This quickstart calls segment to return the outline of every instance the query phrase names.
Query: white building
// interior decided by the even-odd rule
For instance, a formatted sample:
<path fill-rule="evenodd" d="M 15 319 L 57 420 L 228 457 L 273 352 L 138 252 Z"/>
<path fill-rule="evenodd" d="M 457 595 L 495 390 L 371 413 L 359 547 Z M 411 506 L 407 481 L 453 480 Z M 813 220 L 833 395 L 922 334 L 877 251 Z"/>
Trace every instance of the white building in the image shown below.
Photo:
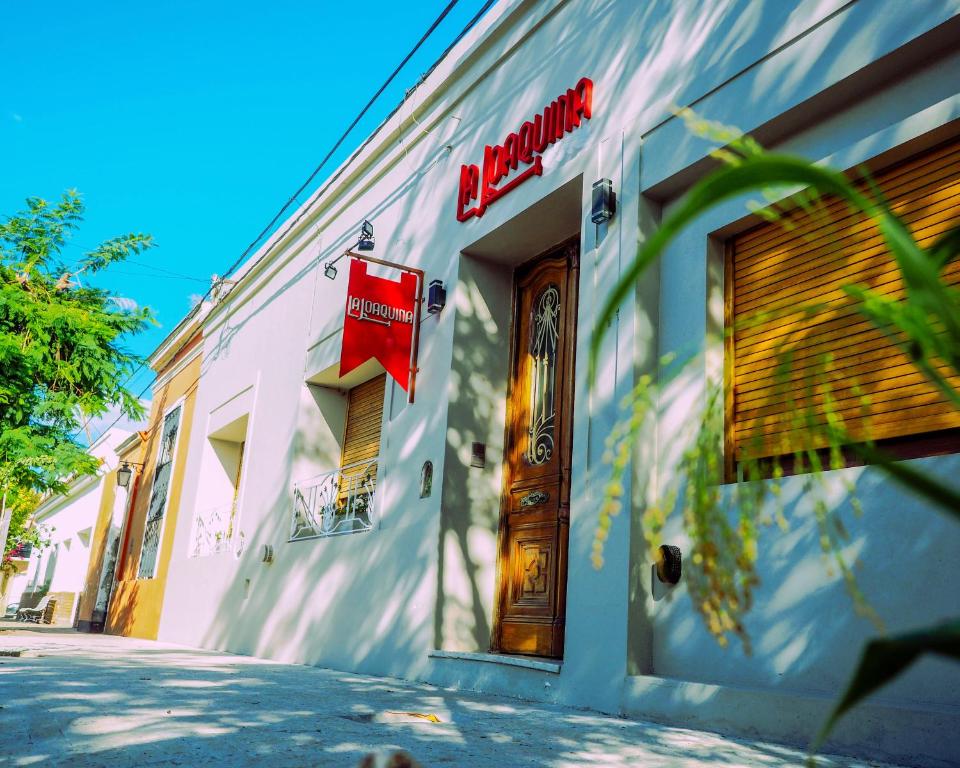
<path fill-rule="evenodd" d="M 238 283 L 204 320 L 202 373 L 159 639 L 341 669 L 516 695 L 805 744 L 820 724 L 875 629 L 854 611 L 840 575 L 825 567 L 800 476 L 787 481 L 789 531 L 766 530 L 757 565 L 762 582 L 747 623 L 754 652 L 718 647 L 687 600 L 685 580 L 670 592 L 652 574 L 640 525 L 643 500 L 670 481 L 678 434 L 709 373 L 703 361 L 663 397 L 661 417 L 637 454 L 625 490 L 633 509 L 615 519 L 600 571 L 590 557 L 608 470 L 601 460 L 622 399 L 661 354 L 705 351 L 709 329 L 724 324 L 724 249 L 750 248 L 740 234 L 757 226 L 741 199 L 722 203 L 684 232 L 623 307 L 603 342 L 599 386 L 588 395 L 586 363 L 600 305 L 638 247 L 712 165 L 709 143 L 691 135 L 671 108 L 690 105 L 702 116 L 750 131 L 767 145 L 846 169 L 868 161 L 878 175 L 900 167 L 932 184 L 923 164 L 935 156 L 953 185 L 960 123 L 960 2 L 945 0 L 775 3 L 503 0 L 443 58 L 398 109 L 237 274 Z M 960 529 L 895 487 L 877 469 L 852 467 L 829 475 L 831 503 L 842 508 L 855 487 L 865 515 L 848 520 L 859 582 L 892 631 L 921 626 L 955 613 Z M 447 288 L 447 307 L 422 319 L 415 403 L 375 362 L 338 376 L 349 260 L 330 281 L 323 266 L 353 246 L 364 219 L 375 225 L 375 256 L 422 270 Z M 956 666 L 926 658 L 843 720 L 829 747 L 931 764 L 960 755 Z M 960 469 L 955 414 L 938 413 L 890 436 L 915 446 L 921 466 L 950 477 Z M 616 216 L 600 225 L 591 222 L 592 186 L 608 178 L 616 195 Z M 545 106 L 568 109 L 552 138 L 541 135 Z M 531 390 L 552 423 L 529 420 Z M 665 530 L 665 543 L 688 546 L 676 521 Z M 530 322 L 555 326 L 545 342 L 527 331 Z M 484 184 L 500 190 L 476 216 Z M 432 492 L 421 492 L 425 461 L 432 464 Z M 212 544 L 198 532 L 223 531 Z M 539 360 L 537 371 L 513 360 Z M 921 185 L 921 202 L 936 193 Z"/>
<path fill-rule="evenodd" d="M 102 509 L 113 506 L 115 494 L 113 470 L 118 466 L 117 447 L 132 435 L 131 431 L 115 427 L 106 431 L 90 447 L 88 452 L 101 461 L 101 469 L 95 474 L 81 477 L 72 482 L 64 493 L 46 496 L 33 514 L 34 524 L 44 526 L 50 533 L 50 546 L 43 548 L 33 547 L 25 578 L 21 576 L 12 587 L 10 599 L 28 607 L 34 605 L 46 594 L 57 601 L 53 621 L 59 624 L 74 625 L 88 573 L 92 551 L 95 545 L 97 523 Z"/>

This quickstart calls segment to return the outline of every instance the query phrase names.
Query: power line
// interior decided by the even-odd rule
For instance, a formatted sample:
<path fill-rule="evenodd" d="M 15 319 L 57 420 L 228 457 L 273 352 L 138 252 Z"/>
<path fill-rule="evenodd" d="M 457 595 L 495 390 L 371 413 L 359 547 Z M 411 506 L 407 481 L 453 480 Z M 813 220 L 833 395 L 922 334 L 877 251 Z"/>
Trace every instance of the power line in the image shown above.
<path fill-rule="evenodd" d="M 112 270 L 110 274 L 119 274 L 137 277 L 178 279 L 207 283 L 208 281 L 202 278 L 195 278 L 131 259 L 126 259 L 125 263 L 146 267 L 165 273 L 167 275 L 142 274 Z M 127 377 L 121 386 L 125 386 L 134 380 L 145 367 L 145 362 L 141 362 Z M 85 432 L 96 417 L 90 415 L 77 432 L 71 436 L 77 438 L 81 433 Z M 122 413 L 104 432 L 110 429 L 122 419 Z M 138 401 L 150 386 L 149 382 L 137 397 Z M 195 308 L 188 313 L 187 317 L 190 317 Z"/>
<path fill-rule="evenodd" d="M 111 274 L 138 277 L 143 277 L 153 279 L 170 279 L 191 281 L 206 284 L 207 280 L 199 278 L 173 274 L 155 274 L 140 272 L 131 272 L 111 270 Z"/>
<path fill-rule="evenodd" d="M 290 207 L 312 182 L 374 103 L 385 90 L 433 32 L 459 2 L 459 0 L 451 0 L 409 52 L 353 120 L 305 181 L 282 206 L 269 223 L 226 270 L 222 276 L 228 276 L 236 270 L 283 216 Z M 342 166 L 313 197 L 311 205 L 317 202 L 339 178 L 361 152 L 373 141 L 382 126 L 389 121 L 402 105 L 402 100 L 351 155 Z M 476 24 L 496 1 L 486 0 L 479 10 L 429 68 L 418 79 L 417 85 L 423 82 L 438 65 Z M 286 228 L 270 247 L 258 257 L 251 267 L 263 261 L 272 251 L 275 246 L 307 214 L 306 209 Z M 178 325 L 184 324 L 199 312 L 204 303 L 211 295 L 216 286 L 212 283 L 197 303 L 184 317 Z M 146 364 L 142 362 L 126 380 L 131 381 Z M 121 414 L 102 432 L 108 431 L 122 419 Z M 139 400 L 150 387 L 152 381 L 136 396 Z M 74 436 L 79 435 L 91 421 L 92 416 Z M 174 354 L 182 350 L 189 340 L 181 344 Z"/>
<path fill-rule="evenodd" d="M 257 245 L 273 228 L 300 194 L 304 192 L 335 153 L 374 103 L 390 84 L 437 27 L 457 4 L 460 0 L 451 0 L 415 45 L 366 104 L 308 177 L 274 216 L 270 222 L 248 246 L 238 259 L 230 266 L 224 274 L 229 275 L 237 268 Z"/>
<path fill-rule="evenodd" d="M 341 167 L 313 197 L 310 205 L 316 203 L 340 177 L 350 165 L 374 139 L 382 126 L 388 122 L 402 106 L 407 97 L 406 93 L 404 98 L 384 119 L 381 123 L 361 144 Z M 425 80 L 443 59 L 455 46 L 476 24 L 493 4 L 497 0 L 488 0 L 454 39 L 437 60 L 419 77 L 417 85 Z M 271 246 L 266 249 L 251 265 L 251 269 L 265 259 L 273 249 L 307 214 L 309 208 L 293 219 Z M 271 223 L 229 268 L 223 275 L 230 275 L 241 264 L 252 249 L 270 229 L 282 213 L 289 207 L 289 200 Z M 331 151 L 291 199 L 295 199 L 308 185 L 333 152 Z M 457 1 L 453 1 L 431 27 L 431 32 Z M 337 142 L 338 147 L 362 115 L 362 112 Z M 404 64 L 426 38 L 426 34 L 405 59 Z M 379 89 L 378 94 L 389 84 L 389 80 Z M 390 77 L 391 80 L 399 70 L 399 66 Z"/>
<path fill-rule="evenodd" d="M 184 279 L 196 280 L 202 282 L 207 282 L 208 278 L 203 278 L 187 275 L 156 266 L 152 264 L 131 259 L 125 259 L 124 263 L 151 269 L 172 276 L 180 277 Z"/>

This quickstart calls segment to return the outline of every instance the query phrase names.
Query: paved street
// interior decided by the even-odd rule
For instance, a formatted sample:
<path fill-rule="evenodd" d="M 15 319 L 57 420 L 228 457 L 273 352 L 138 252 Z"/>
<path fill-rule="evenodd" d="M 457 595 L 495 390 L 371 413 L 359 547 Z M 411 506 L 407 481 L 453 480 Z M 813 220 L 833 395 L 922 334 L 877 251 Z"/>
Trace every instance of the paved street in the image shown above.
<path fill-rule="evenodd" d="M 369 751 L 408 750 L 422 765 L 485 766 L 794 766 L 803 761 L 800 752 L 775 745 L 732 740 L 713 734 L 597 715 L 589 712 L 292 665 L 150 642 L 46 628 L 23 629 L 23 625 L 0 621 L 0 765 L 7 766 L 255 766 L 356 766 Z M 820 765 L 855 768 L 882 763 L 821 758 Z M 436 716 L 438 723 L 404 714 L 411 712 Z"/>

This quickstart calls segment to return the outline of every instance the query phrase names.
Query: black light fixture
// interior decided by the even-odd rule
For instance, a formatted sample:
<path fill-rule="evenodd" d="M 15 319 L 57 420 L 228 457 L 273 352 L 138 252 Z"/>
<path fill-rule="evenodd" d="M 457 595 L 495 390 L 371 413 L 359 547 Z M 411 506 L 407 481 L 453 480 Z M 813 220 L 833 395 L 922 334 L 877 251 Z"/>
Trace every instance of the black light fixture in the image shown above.
<path fill-rule="evenodd" d="M 357 251 L 373 251 L 375 243 L 373 226 L 370 221 L 365 219 L 361 226 L 361 232 L 355 247 Z M 356 255 L 352 250 L 348 250 L 329 261 L 324 264 L 324 273 L 325 277 L 331 280 L 335 280 L 337 276 L 338 271 L 335 265 L 338 261 L 346 256 L 352 255 Z"/>
<path fill-rule="evenodd" d="M 592 199 L 591 222 L 598 224 L 612 219 L 616 211 L 616 196 L 610 179 L 603 178 L 593 183 L 592 189 Z"/>
<path fill-rule="evenodd" d="M 365 219 L 361 226 L 361 232 L 356 246 L 358 251 L 373 251 L 375 244 L 374 231 L 373 226 L 370 221 Z"/>
<path fill-rule="evenodd" d="M 674 585 L 679 582 L 682 574 L 682 556 L 681 551 L 678 547 L 671 545 L 661 545 L 658 547 L 655 565 L 657 577 L 663 583 Z"/>
<path fill-rule="evenodd" d="M 485 468 L 485 456 L 486 444 L 481 442 L 472 442 L 470 467 Z"/>
<path fill-rule="evenodd" d="M 117 470 L 117 482 L 118 486 L 125 489 L 129 487 L 130 481 L 134 472 L 133 467 L 143 465 L 133 462 L 122 462 L 120 466 Z"/>
<path fill-rule="evenodd" d="M 430 282 L 428 290 L 428 296 L 427 311 L 431 314 L 438 314 L 444 308 L 446 301 L 446 291 L 443 283 L 440 279 L 435 279 Z"/>

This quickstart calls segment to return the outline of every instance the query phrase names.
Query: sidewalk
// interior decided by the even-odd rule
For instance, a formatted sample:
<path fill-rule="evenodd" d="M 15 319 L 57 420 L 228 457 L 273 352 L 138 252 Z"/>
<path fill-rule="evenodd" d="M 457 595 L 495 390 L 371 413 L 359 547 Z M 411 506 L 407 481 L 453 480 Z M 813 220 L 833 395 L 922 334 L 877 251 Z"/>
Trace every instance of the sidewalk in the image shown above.
<path fill-rule="evenodd" d="M 341 766 L 352 768 L 370 751 L 408 750 L 423 766 L 624 766 L 695 768 L 703 766 L 795 766 L 803 763 L 803 753 L 776 745 L 730 739 L 714 734 L 615 718 L 584 711 L 305 667 L 139 640 L 78 633 L 69 629 L 35 628 L 5 621 L 0 622 L 0 766 L 142 767 L 167 766 Z M 877 762 L 820 758 L 819 766 L 851 768 L 886 765 Z M 406 714 L 435 715 L 437 722 Z"/>

